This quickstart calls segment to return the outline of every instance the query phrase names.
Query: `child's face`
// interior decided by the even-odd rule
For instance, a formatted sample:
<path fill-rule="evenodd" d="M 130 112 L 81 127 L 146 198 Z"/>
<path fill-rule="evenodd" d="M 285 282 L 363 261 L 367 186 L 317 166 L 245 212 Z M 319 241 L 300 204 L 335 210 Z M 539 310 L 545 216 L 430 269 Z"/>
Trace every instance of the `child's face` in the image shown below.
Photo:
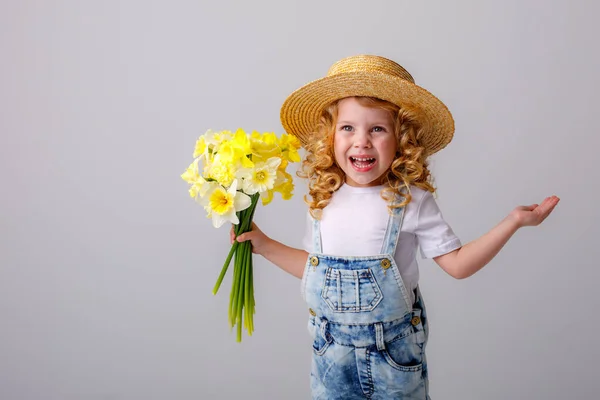
<path fill-rule="evenodd" d="M 345 98 L 338 103 L 338 114 L 334 134 L 334 151 L 336 161 L 346 175 L 346 183 L 351 186 L 375 186 L 381 184 L 380 179 L 392 164 L 396 153 L 397 143 L 393 127 L 393 120 L 388 111 L 378 108 L 363 107 L 356 98 Z"/>

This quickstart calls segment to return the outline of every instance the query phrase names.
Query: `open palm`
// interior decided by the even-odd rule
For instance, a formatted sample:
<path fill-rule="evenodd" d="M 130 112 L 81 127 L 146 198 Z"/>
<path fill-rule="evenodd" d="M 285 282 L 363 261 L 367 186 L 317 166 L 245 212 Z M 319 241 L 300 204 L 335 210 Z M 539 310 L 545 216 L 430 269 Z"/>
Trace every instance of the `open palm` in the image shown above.
<path fill-rule="evenodd" d="M 551 196 L 546 198 L 545 198 L 541 204 L 535 204 L 528 206 L 521 206 L 517 207 L 510 213 L 510 217 L 514 219 L 520 227 L 529 226 L 536 226 L 542 223 L 553 210 L 560 200 L 557 196 Z"/>

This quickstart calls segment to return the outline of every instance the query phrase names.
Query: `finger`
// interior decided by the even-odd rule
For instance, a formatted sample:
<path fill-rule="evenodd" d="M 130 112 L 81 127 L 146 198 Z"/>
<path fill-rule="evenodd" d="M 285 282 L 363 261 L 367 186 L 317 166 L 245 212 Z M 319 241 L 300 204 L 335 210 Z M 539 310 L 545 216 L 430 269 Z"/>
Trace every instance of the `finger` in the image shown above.
<path fill-rule="evenodd" d="M 236 237 L 238 238 L 234 239 L 239 242 L 242 242 L 247 241 L 252 239 L 252 232 L 246 232 Z"/>
<path fill-rule="evenodd" d="M 551 214 L 555 207 L 556 207 L 557 203 L 556 203 L 552 205 L 547 211 L 544 215 L 543 219 L 545 219 Z"/>
<path fill-rule="evenodd" d="M 545 199 L 544 200 L 538 209 L 539 215 L 542 221 L 552 212 L 558 203 L 560 199 L 556 196 L 552 196 Z"/>
<path fill-rule="evenodd" d="M 550 198 L 548 202 L 548 206 L 549 210 L 548 209 L 548 214 L 554 210 L 554 209 L 558 204 L 560 200 L 557 196 L 554 196 Z"/>
<path fill-rule="evenodd" d="M 552 196 L 545 199 L 544 199 L 540 206 L 540 212 L 544 213 L 548 210 L 554 207 L 555 207 L 559 200 L 557 196 Z"/>
<path fill-rule="evenodd" d="M 233 224 L 230 231 L 230 240 L 231 244 L 233 244 L 235 240 L 235 234 L 233 226 Z"/>

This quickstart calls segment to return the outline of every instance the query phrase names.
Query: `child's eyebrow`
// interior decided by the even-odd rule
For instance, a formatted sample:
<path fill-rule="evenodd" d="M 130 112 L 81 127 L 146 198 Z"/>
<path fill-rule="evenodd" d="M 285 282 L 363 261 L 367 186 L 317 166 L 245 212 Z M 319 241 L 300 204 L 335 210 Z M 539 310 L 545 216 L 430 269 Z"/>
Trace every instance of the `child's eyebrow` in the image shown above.
<path fill-rule="evenodd" d="M 372 122 L 368 125 L 374 126 L 377 125 L 391 125 L 391 123 L 386 121 L 374 121 L 376 122 Z M 349 121 L 339 121 L 338 120 L 337 125 L 353 125 L 356 123 Z"/>
<path fill-rule="evenodd" d="M 375 122 L 370 125 L 391 125 L 391 123 L 389 122 L 383 121 L 379 121 L 381 122 Z"/>

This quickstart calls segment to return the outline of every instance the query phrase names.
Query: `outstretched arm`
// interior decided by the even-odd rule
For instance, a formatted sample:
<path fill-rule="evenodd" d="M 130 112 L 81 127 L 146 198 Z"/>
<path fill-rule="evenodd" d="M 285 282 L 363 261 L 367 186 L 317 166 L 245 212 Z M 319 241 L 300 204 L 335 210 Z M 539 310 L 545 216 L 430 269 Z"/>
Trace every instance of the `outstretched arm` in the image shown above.
<path fill-rule="evenodd" d="M 303 250 L 290 247 L 268 237 L 253 223 L 251 231 L 241 234 L 236 239 L 232 229 L 230 234 L 231 242 L 235 240 L 239 242 L 251 240 L 253 253 L 259 254 L 285 271 L 296 277 L 301 278 L 308 258 L 308 253 Z"/>
<path fill-rule="evenodd" d="M 518 229 L 527 226 L 536 226 L 542 223 L 547 216 L 551 213 L 560 200 L 557 196 L 552 196 L 545 199 L 540 205 L 536 204 L 529 206 L 520 206 L 514 209 L 509 215 L 490 231 L 477 239 L 450 253 L 434 258 L 437 264 L 449 274 L 455 278 L 460 279 L 466 278 L 477 272 L 493 259 Z"/>

